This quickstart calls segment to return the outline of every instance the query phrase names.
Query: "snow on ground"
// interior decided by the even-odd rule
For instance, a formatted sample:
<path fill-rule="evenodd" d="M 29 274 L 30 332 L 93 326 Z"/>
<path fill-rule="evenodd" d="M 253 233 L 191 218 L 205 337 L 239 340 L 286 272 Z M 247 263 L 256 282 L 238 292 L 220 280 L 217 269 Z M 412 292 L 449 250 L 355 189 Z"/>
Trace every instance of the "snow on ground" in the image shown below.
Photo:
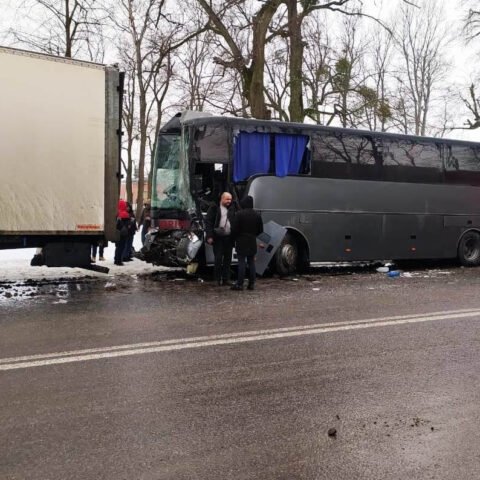
<path fill-rule="evenodd" d="M 81 278 L 86 276 L 104 278 L 114 277 L 120 275 L 131 275 L 151 273 L 161 271 L 170 270 L 164 267 L 153 266 L 135 258 L 132 262 L 126 262 L 123 267 L 114 265 L 114 255 L 115 245 L 109 242 L 109 246 L 104 251 L 105 262 L 99 262 L 97 257 L 97 264 L 109 268 L 110 270 L 109 274 L 105 274 L 83 269 L 63 267 L 59 268 L 39 267 L 31 267 L 30 262 L 35 253 L 35 249 L 0 250 L 0 282 L 20 281 L 28 279 L 36 280 L 45 279 L 67 278 L 68 279 Z M 134 248 L 138 251 L 141 247 L 141 240 L 140 233 L 137 233 L 134 240 Z"/>

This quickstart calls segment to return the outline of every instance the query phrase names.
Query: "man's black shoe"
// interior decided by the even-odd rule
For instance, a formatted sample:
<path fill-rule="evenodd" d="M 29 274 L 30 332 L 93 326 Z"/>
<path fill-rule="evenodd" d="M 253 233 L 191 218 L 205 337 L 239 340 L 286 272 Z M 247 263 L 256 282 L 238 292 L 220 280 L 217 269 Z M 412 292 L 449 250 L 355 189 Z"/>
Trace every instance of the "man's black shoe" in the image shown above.
<path fill-rule="evenodd" d="M 114 262 L 115 265 L 119 266 L 123 266 L 124 264 L 121 262 Z"/>
<path fill-rule="evenodd" d="M 248 290 L 255 290 L 255 286 L 253 284 L 249 284 L 247 287 Z"/>
<path fill-rule="evenodd" d="M 243 286 L 235 284 L 231 286 L 231 290 L 241 291 L 243 290 Z"/>

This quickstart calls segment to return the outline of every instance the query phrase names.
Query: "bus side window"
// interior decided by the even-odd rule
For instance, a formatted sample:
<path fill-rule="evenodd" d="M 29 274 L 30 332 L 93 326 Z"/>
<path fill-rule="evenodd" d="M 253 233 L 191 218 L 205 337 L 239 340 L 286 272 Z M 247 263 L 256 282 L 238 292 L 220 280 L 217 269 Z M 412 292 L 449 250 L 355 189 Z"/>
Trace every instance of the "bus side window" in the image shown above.
<path fill-rule="evenodd" d="M 391 140 L 384 142 L 386 154 L 385 157 L 385 165 L 389 165 L 417 167 L 441 169 L 441 159 L 439 147 L 434 143 L 424 143 L 405 140 Z"/>
<path fill-rule="evenodd" d="M 469 171 L 471 172 L 480 171 L 480 151 L 478 148 L 467 146 L 450 145 L 446 146 L 445 163 L 445 170 L 464 171 Z"/>
<path fill-rule="evenodd" d="M 480 149 L 474 146 L 454 145 L 446 145 L 444 148 L 444 160 L 445 178 L 448 183 L 458 183 L 476 185 L 480 185 Z"/>
<path fill-rule="evenodd" d="M 380 142 L 374 136 L 345 134 L 340 133 L 326 134 L 322 133 L 312 135 L 313 153 L 312 170 L 313 176 L 325 176 L 335 178 L 353 178 L 376 179 L 378 176 L 378 169 L 376 166 L 381 165 L 383 160 Z"/>
<path fill-rule="evenodd" d="M 341 134 L 333 134 L 321 132 L 312 134 L 311 138 L 312 152 L 312 159 L 311 164 L 312 176 L 317 177 L 340 178 L 350 178 L 351 174 L 349 166 L 351 159 L 348 152 L 342 140 Z"/>
<path fill-rule="evenodd" d="M 389 181 L 400 181 L 424 183 L 439 182 L 443 181 L 443 177 L 441 149 L 435 142 L 418 141 L 414 141 L 407 139 L 394 139 L 384 139 L 384 166 L 383 179 Z"/>
<path fill-rule="evenodd" d="M 229 152 L 227 131 L 225 127 L 221 125 L 206 125 L 196 130 L 194 137 L 194 150 L 196 160 L 201 162 L 216 163 L 224 163 L 228 162 Z"/>

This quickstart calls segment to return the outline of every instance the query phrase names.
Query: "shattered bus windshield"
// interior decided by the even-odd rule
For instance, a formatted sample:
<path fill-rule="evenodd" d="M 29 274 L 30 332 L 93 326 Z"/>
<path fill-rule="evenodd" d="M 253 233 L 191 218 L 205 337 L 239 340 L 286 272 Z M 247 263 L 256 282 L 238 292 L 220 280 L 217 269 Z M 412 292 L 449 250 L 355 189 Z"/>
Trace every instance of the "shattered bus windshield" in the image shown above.
<path fill-rule="evenodd" d="M 192 202 L 188 186 L 188 173 L 184 171 L 185 167 L 186 161 L 182 161 L 182 136 L 173 134 L 164 134 L 159 137 L 156 153 L 155 162 L 155 169 L 153 179 L 153 189 L 152 207 L 158 209 L 164 209 L 187 210 L 191 207 Z"/>

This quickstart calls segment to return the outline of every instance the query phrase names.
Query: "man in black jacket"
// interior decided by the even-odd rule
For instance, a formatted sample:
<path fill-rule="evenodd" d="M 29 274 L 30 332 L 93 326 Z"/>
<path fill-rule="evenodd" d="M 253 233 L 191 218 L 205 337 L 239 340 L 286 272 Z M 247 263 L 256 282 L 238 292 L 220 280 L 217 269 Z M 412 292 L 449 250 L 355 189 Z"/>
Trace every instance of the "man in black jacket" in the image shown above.
<path fill-rule="evenodd" d="M 215 279 L 218 285 L 228 284 L 230 280 L 230 273 L 233 244 L 231 234 L 231 226 L 235 213 L 235 207 L 232 203 L 232 195 L 225 191 L 221 196 L 219 204 L 213 204 L 208 210 L 205 221 L 206 229 L 206 240 L 208 244 L 213 245 L 215 260 Z"/>
<path fill-rule="evenodd" d="M 238 279 L 236 284 L 232 286 L 232 290 L 243 290 L 243 286 L 245 275 L 245 261 L 247 261 L 249 268 L 249 278 L 248 289 L 253 291 L 256 277 L 255 260 L 255 256 L 257 252 L 257 248 L 256 237 L 263 232 L 263 222 L 260 214 L 253 209 L 253 199 L 250 195 L 242 200 L 241 205 L 242 209 L 236 215 L 232 224 L 232 234 L 235 244 L 238 261 Z M 259 247 L 264 247 L 261 243 Z"/>

